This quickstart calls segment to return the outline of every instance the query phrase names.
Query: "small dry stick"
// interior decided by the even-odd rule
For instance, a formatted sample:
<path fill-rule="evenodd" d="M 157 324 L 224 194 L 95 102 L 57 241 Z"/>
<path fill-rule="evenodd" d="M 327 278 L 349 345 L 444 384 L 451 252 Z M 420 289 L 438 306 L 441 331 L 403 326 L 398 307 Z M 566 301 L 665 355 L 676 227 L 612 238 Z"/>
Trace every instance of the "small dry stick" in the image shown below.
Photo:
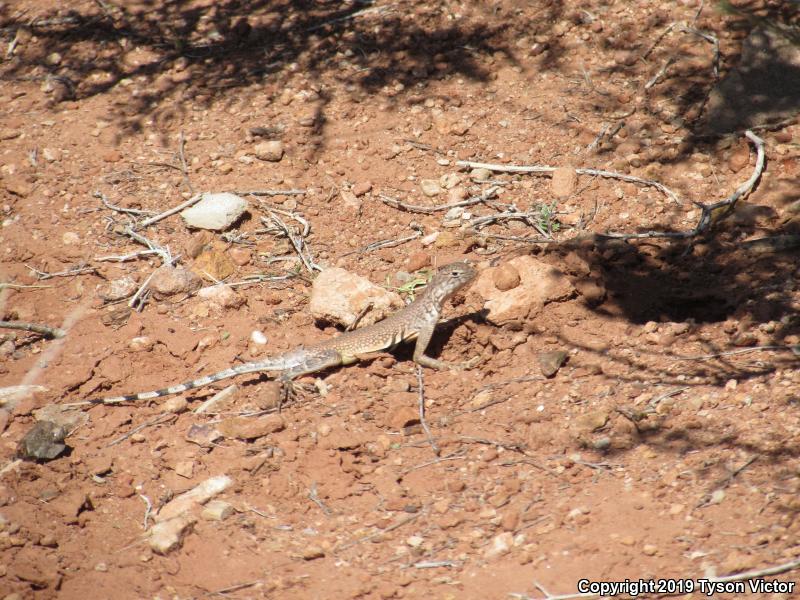
<path fill-rule="evenodd" d="M 139 215 L 153 215 L 154 213 L 150 211 L 136 209 L 126 208 L 111 204 L 106 195 L 101 192 L 97 191 L 93 193 L 93 197 L 100 199 L 103 205 L 113 211 L 126 214 Z"/>
<path fill-rule="evenodd" d="M 712 204 L 706 204 L 694 201 L 693 204 L 701 209 L 701 215 L 697 224 L 692 230 L 671 232 L 667 231 L 651 231 L 640 233 L 609 233 L 603 234 L 604 237 L 618 239 L 649 239 L 656 238 L 689 239 L 697 237 L 710 227 L 714 213 L 728 214 L 733 210 L 737 201 L 751 191 L 763 172 L 765 161 L 764 141 L 754 134 L 751 130 L 747 130 L 744 135 L 756 146 L 757 154 L 756 164 L 750 178 L 742 184 L 726 199 Z"/>
<path fill-rule="evenodd" d="M 458 451 L 453 454 L 437 458 L 433 460 L 410 467 L 401 473 L 404 476 L 414 471 L 447 461 L 461 460 L 466 458 L 466 451 Z"/>
<path fill-rule="evenodd" d="M 26 285 L 18 284 L 4 282 L 0 282 L 0 290 L 7 288 L 14 289 L 48 289 L 53 286 Z"/>
<path fill-rule="evenodd" d="M 24 265 L 30 270 L 36 274 L 38 280 L 44 280 L 56 277 L 66 277 L 89 273 L 94 273 L 97 269 L 94 267 L 86 267 L 80 266 L 70 269 L 54 273 L 50 273 L 44 272 L 29 266 L 30 265 Z"/>
<path fill-rule="evenodd" d="M 656 188 L 675 202 L 680 204 L 681 202 L 677 194 L 659 182 L 614 172 L 589 168 L 576 168 L 575 171 L 578 174 L 590 175 L 621 180 L 626 182 L 633 183 Z M 537 174 L 552 174 L 556 169 L 556 167 L 548 166 L 536 166 L 504 165 L 500 164 L 473 162 L 474 161 L 457 161 L 456 165 L 461 167 L 472 168 L 483 168 L 498 172 L 503 172 Z"/>
<path fill-rule="evenodd" d="M 495 196 L 498 188 L 493 186 L 488 188 L 479 195 L 467 199 L 462 201 L 440 205 L 428 206 L 414 205 L 402 202 L 392 197 L 382 194 L 380 196 L 381 200 L 388 205 L 394 208 L 398 208 L 406 211 L 427 214 L 448 210 L 452 208 L 463 207 L 485 202 Z"/>
<path fill-rule="evenodd" d="M 418 512 L 386 528 L 348 543 L 336 549 L 336 552 L 340 552 L 344 550 L 375 538 L 395 530 L 407 524 L 412 522 L 421 516 L 424 512 Z"/>
<path fill-rule="evenodd" d="M 691 356 L 687 357 L 681 356 L 668 357 L 674 360 L 708 360 L 721 357 L 739 355 L 761 351 L 790 351 L 796 355 L 800 352 L 800 346 L 796 345 L 769 345 L 765 346 L 760 346 L 745 348 L 705 355 Z"/>
<path fill-rule="evenodd" d="M 136 433 L 142 430 L 177 418 L 177 415 L 165 412 L 160 414 L 154 419 L 139 425 L 135 427 L 123 435 L 109 443 L 106 447 L 111 447 L 116 445 L 127 439 Z"/>
<path fill-rule="evenodd" d="M 419 416 L 422 427 L 435 454 L 438 456 L 440 455 L 440 448 L 438 447 L 425 418 L 425 408 L 424 385 L 422 367 L 418 364 L 416 364 L 419 400 Z"/>
<path fill-rule="evenodd" d="M 343 257 L 354 254 L 358 254 L 372 251 L 383 248 L 395 247 L 419 238 L 424 234 L 424 229 L 419 225 L 412 223 L 410 226 L 415 230 L 415 234 L 401 238 L 376 241 L 366 245 L 361 248 L 347 252 L 341 255 Z"/>
<path fill-rule="evenodd" d="M 148 522 L 153 508 L 152 503 L 148 497 L 142 494 L 138 494 L 145 504 L 145 512 L 143 520 L 143 530 L 147 532 L 148 526 Z"/>
<path fill-rule="evenodd" d="M 140 251 L 122 255 L 112 255 L 97 257 L 93 260 L 100 262 L 112 261 L 113 262 L 123 262 L 145 256 L 153 255 L 159 253 L 155 250 L 144 250 Z"/>
<path fill-rule="evenodd" d="M 307 194 L 306 190 L 300 189 L 291 189 L 287 190 L 263 190 L 241 191 L 234 191 L 233 193 L 238 195 L 263 196 L 273 196 L 286 195 L 284 196 L 302 195 Z"/>
<path fill-rule="evenodd" d="M 137 224 L 137 229 L 145 228 L 163 219 L 179 212 L 198 202 L 202 198 L 202 194 L 196 194 L 184 202 L 164 212 L 149 218 Z"/>
<path fill-rule="evenodd" d="M 0 328 L 23 330 L 40 334 L 50 338 L 63 338 L 67 333 L 62 329 L 53 327 L 20 321 L 0 321 Z"/>

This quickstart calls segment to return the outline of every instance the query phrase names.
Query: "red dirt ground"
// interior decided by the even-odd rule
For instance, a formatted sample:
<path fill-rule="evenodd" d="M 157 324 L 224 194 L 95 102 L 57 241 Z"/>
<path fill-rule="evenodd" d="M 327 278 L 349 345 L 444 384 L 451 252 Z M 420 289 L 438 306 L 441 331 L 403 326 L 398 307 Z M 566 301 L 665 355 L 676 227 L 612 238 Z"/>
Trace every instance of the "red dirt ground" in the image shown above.
<path fill-rule="evenodd" d="M 710 357 L 733 349 L 799 344 L 797 248 L 754 250 L 748 239 L 798 234 L 800 153 L 797 97 L 770 86 L 763 95 L 781 100 L 773 113 L 734 114 L 734 132 L 717 135 L 727 97 L 715 94 L 714 46 L 692 30 L 719 40 L 720 79 L 740 64 L 745 42 L 761 22 L 793 25 L 792 2 L 735 3 L 749 12 L 723 14 L 713 3 L 605 0 L 359 3 L 226 1 L 57 2 L 17 0 L 0 3 L 0 282 L 18 285 L 0 290 L 0 317 L 69 328 L 63 341 L 0 329 L 0 386 L 36 383 L 48 390 L 0 414 L 0 598 L 531 598 L 576 593 L 578 580 L 699 579 L 780 565 L 800 558 L 800 372 L 793 352 L 764 350 Z M 163 414 L 163 400 L 90 409 L 87 422 L 66 439 L 72 451 L 50 462 L 14 462 L 17 445 L 43 406 L 162 387 L 327 336 L 308 314 L 309 277 L 237 287 L 247 303 L 237 309 L 213 310 L 198 296 L 150 299 L 141 312 L 126 313 L 126 302 L 104 306 L 97 287 L 127 275 L 141 283 L 161 262 L 153 255 L 119 263 L 96 260 L 143 249 L 118 232 L 129 218 L 102 205 L 94 191 L 116 206 L 161 212 L 199 191 L 289 190 L 306 190 L 299 196 L 250 197 L 251 214 L 231 231 L 248 237 L 191 234 L 177 215 L 141 231 L 198 270 L 192 251 L 213 238 L 220 255 L 238 257 L 230 282 L 252 274 L 297 274 L 297 263 L 268 261 L 292 253 L 285 240 L 260 232 L 261 203 L 301 214 L 312 226 L 307 245 L 317 263 L 344 267 L 382 284 L 409 268 L 466 257 L 482 268 L 528 253 L 567 273 L 579 292 L 570 300 L 548 304 L 535 318 L 500 328 L 482 321 L 480 299 L 470 292 L 445 315 L 456 320 L 438 330 L 432 349 L 448 361 L 482 355 L 481 367 L 462 373 L 424 371 L 427 419 L 442 452 L 437 458 L 421 429 L 401 427 L 417 410 L 417 376 L 409 351 L 321 374 L 328 393 L 313 388 L 283 410 L 286 429 L 248 443 L 227 438 L 207 448 L 186 440 L 190 427 L 269 406 L 274 387 L 256 376 L 244 377 L 223 415 Z M 556 243 L 525 243 L 500 236 L 540 236 L 527 222 L 501 222 L 474 233 L 467 219 L 443 227 L 443 215 L 402 212 L 381 200 L 383 194 L 417 205 L 448 202 L 422 196 L 419 181 L 456 173 L 470 195 L 487 189 L 454 164 L 456 160 L 601 168 L 661 181 L 682 198 L 676 204 L 652 187 L 582 175 L 569 195 L 557 200 L 547 176 L 495 174 L 503 201 L 526 211 L 554 205 Z M 199 520 L 179 548 L 161 557 L 144 538 L 145 498 L 156 507 L 210 477 L 224 474 L 235 481 L 220 497 L 237 509 L 226 521 Z M 753 173 L 756 155 L 741 130 L 767 119 L 779 124 L 756 131 L 764 139 L 768 165 L 753 194 L 696 240 L 611 240 L 591 235 L 608 231 L 689 230 L 701 214 L 691 203 L 723 200 Z M 372 242 L 408 237 L 413 224 L 442 233 L 432 246 L 416 239 L 391 248 L 359 251 Z M 551 380 L 539 376 L 539 353 L 565 349 L 570 359 Z M 282 139 L 286 153 L 278 163 L 255 158 L 257 143 Z M 192 408 L 222 387 L 185 394 Z M 717 598 L 797 598 L 750 591 Z M 128 344 L 141 335 L 155 342 L 151 350 L 133 351 Z M 83 266 L 90 271 L 42 280 L 35 272 L 56 273 Z M 249 342 L 254 328 L 268 336 L 266 347 Z M 478 204 L 467 209 L 475 218 L 497 210 Z M 796 568 L 775 578 L 797 582 Z M 798 66 L 786 64 L 787 83 Z"/>

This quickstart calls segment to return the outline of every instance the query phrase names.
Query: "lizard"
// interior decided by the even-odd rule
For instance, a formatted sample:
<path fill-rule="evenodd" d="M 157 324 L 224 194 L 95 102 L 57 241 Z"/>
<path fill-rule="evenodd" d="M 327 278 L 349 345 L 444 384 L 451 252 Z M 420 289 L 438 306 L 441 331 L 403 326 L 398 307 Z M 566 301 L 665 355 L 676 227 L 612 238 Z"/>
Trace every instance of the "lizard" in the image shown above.
<path fill-rule="evenodd" d="M 416 340 L 413 356 L 414 362 L 422 366 L 439 370 L 470 368 L 476 364 L 477 357 L 462 363 L 449 363 L 430 357 L 425 353 L 441 315 L 444 304 L 454 293 L 472 281 L 478 272 L 468 262 L 462 261 L 446 265 L 438 269 L 427 286 L 412 303 L 385 319 L 368 326 L 341 334 L 307 347 L 300 347 L 264 360 L 245 363 L 190 381 L 158 390 L 128 395 L 90 400 L 70 405 L 108 405 L 157 398 L 180 393 L 240 375 L 257 372 L 278 373 L 277 379 L 285 385 L 290 385 L 292 380 L 300 376 L 354 363 L 384 351 L 391 351 L 402 342 Z"/>

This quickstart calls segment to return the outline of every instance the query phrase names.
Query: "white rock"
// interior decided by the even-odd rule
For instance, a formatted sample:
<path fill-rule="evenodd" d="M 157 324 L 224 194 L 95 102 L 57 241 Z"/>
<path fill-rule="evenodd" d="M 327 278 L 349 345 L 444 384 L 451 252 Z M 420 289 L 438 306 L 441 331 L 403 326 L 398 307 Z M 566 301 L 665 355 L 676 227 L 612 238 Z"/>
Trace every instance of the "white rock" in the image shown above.
<path fill-rule="evenodd" d="M 246 200 L 232 193 L 222 192 L 224 193 L 204 193 L 198 203 L 182 211 L 181 215 L 189 227 L 222 231 L 231 226 L 248 208 L 248 204 Z"/>
<path fill-rule="evenodd" d="M 258 345 L 266 345 L 268 340 L 265 334 L 258 330 L 254 330 L 251 334 L 250 338 L 252 342 Z"/>
<path fill-rule="evenodd" d="M 374 284 L 368 280 L 341 268 L 329 268 L 322 271 L 313 282 L 309 307 L 315 319 L 331 322 L 346 326 L 352 324 L 368 305 L 372 303 L 372 309 L 360 320 L 359 327 L 368 325 L 384 318 L 404 305 L 399 295 Z"/>
<path fill-rule="evenodd" d="M 71 232 L 65 232 L 62 237 L 62 242 L 66 245 L 74 245 L 80 243 L 80 238 L 77 233 Z"/>
<path fill-rule="evenodd" d="M 212 500 L 207 503 L 201 514 L 202 518 L 209 521 L 221 521 L 226 519 L 232 515 L 235 511 L 233 506 L 227 502 L 219 500 Z"/>
<path fill-rule="evenodd" d="M 213 304 L 220 308 L 237 308 L 245 302 L 245 298 L 227 285 L 221 284 L 202 288 L 198 292 L 198 296 L 209 301 Z"/>
<path fill-rule="evenodd" d="M 503 555 L 508 553 L 514 542 L 513 534 L 510 532 L 504 532 L 494 537 L 491 543 L 484 553 L 485 558 L 489 559 Z"/>
<path fill-rule="evenodd" d="M 487 269 L 480 274 L 472 289 L 485 300 L 484 307 L 488 310 L 487 319 L 493 324 L 499 325 L 514 320 L 531 320 L 547 303 L 566 300 L 574 294 L 574 288 L 565 275 L 550 265 L 529 256 L 520 256 L 510 260 L 509 264 L 516 269 L 520 277 L 520 284 L 512 289 L 502 291 L 495 286 L 493 269 Z"/>
<path fill-rule="evenodd" d="M 150 546 L 153 551 L 159 554 L 164 555 L 177 548 L 182 544 L 184 538 L 191 530 L 197 518 L 190 515 L 184 515 L 179 517 L 158 523 L 151 530 L 150 537 L 148 541 Z"/>
<path fill-rule="evenodd" d="M 38 385 L 14 385 L 0 388 L 0 406 L 7 404 L 13 405 L 38 393 L 42 393 L 48 391 L 49 388 Z"/>
<path fill-rule="evenodd" d="M 98 296 L 106 302 L 115 302 L 133 295 L 137 290 L 139 286 L 135 280 L 130 276 L 126 276 L 101 285 L 98 289 Z"/>
<path fill-rule="evenodd" d="M 183 515 L 192 509 L 197 505 L 203 504 L 216 495 L 222 492 L 232 484 L 232 478 L 223 475 L 207 479 L 194 488 L 178 496 L 167 504 L 163 506 L 155 517 L 156 522 L 162 522 L 172 520 Z"/>
<path fill-rule="evenodd" d="M 154 340 L 147 336 L 138 336 L 131 339 L 128 344 L 128 348 L 134 352 L 149 351 L 154 347 Z"/>
<path fill-rule="evenodd" d="M 430 197 L 436 196 L 442 192 L 442 189 L 437 181 L 433 180 L 425 179 L 420 181 L 420 187 L 424 195 Z"/>

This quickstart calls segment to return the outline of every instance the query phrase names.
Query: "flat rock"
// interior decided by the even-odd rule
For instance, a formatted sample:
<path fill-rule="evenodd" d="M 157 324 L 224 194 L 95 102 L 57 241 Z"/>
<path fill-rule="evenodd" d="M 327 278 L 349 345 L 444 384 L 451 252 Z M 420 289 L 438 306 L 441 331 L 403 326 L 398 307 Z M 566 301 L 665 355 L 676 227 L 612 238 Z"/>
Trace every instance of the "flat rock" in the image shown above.
<path fill-rule="evenodd" d="M 284 154 L 284 146 L 282 141 L 275 140 L 260 142 L 254 146 L 254 151 L 257 158 L 264 161 L 277 162 L 281 160 Z"/>
<path fill-rule="evenodd" d="M 99 286 L 97 293 L 100 298 L 107 302 L 115 302 L 133 295 L 137 290 L 139 286 L 135 280 L 130 276 L 126 276 L 121 278 L 113 280 Z"/>
<path fill-rule="evenodd" d="M 359 327 L 366 326 L 382 319 L 405 305 L 399 295 L 374 284 L 367 279 L 341 268 L 329 268 L 322 271 L 313 282 L 309 307 L 313 317 L 318 320 L 349 326 L 371 303 L 372 309 L 360 320 Z"/>
<path fill-rule="evenodd" d="M 503 291 L 496 287 L 494 271 L 500 267 L 487 269 L 480 274 L 472 289 L 485 300 L 484 305 L 488 312 L 487 318 L 492 324 L 501 325 L 510 321 L 533 319 L 547 303 L 566 300 L 574 294 L 575 290 L 565 275 L 548 264 L 529 256 L 519 256 L 507 262 L 519 272 L 520 282 L 515 288 Z"/>
<path fill-rule="evenodd" d="M 540 369 L 543 375 L 548 378 L 554 376 L 565 362 L 568 355 L 567 351 L 559 350 L 553 351 L 543 352 L 539 354 L 538 359 Z"/>
<path fill-rule="evenodd" d="M 154 518 L 157 522 L 161 522 L 173 520 L 186 514 L 197 506 L 205 503 L 228 488 L 234 482 L 231 478 L 224 475 L 208 478 L 190 490 L 176 497 L 161 508 Z"/>
<path fill-rule="evenodd" d="M 64 441 L 69 431 L 65 426 L 49 421 L 38 421 L 26 434 L 20 441 L 17 448 L 17 456 L 23 459 L 30 460 L 45 461 L 54 459 L 66 450 L 66 445 Z"/>
<path fill-rule="evenodd" d="M 251 440 L 256 439 L 281 431 L 285 428 L 285 423 L 282 417 L 278 415 L 269 415 L 261 418 L 235 417 L 224 420 L 217 425 L 218 431 L 228 438 L 233 438 L 245 440 Z"/>
<path fill-rule="evenodd" d="M 558 167 L 553 173 L 551 181 L 551 191 L 554 197 L 561 199 L 568 197 L 574 192 L 577 186 L 577 174 L 574 168 L 568 167 Z"/>
<path fill-rule="evenodd" d="M 224 193 L 204 193 L 199 202 L 181 212 L 181 215 L 188 226 L 193 228 L 223 231 L 232 225 L 249 208 L 246 200 L 232 193 L 222 192 Z"/>
<path fill-rule="evenodd" d="M 234 289 L 227 285 L 222 284 L 201 288 L 198 292 L 198 296 L 209 301 L 214 305 L 220 308 L 239 308 L 245 301 L 245 297 L 237 293 Z"/>
<path fill-rule="evenodd" d="M 420 181 L 420 188 L 424 195 L 429 197 L 433 197 L 439 194 L 443 191 L 441 187 L 437 181 L 425 179 Z"/>
<path fill-rule="evenodd" d="M 190 533 L 198 517 L 191 515 L 182 515 L 182 516 L 158 523 L 152 527 L 148 543 L 152 550 L 158 554 L 165 555 L 181 546 L 184 538 Z"/>
<path fill-rule="evenodd" d="M 155 271 L 149 283 L 149 288 L 157 299 L 165 298 L 176 294 L 192 292 L 200 288 L 202 284 L 200 278 L 191 271 L 181 267 L 173 267 L 169 265 L 164 265 Z"/>
<path fill-rule="evenodd" d="M 212 246 L 211 248 L 204 251 L 196 258 L 193 264 L 193 271 L 199 275 L 204 275 L 209 277 L 216 281 L 221 281 L 226 279 L 235 273 L 236 268 L 230 257 L 222 249 Z"/>

